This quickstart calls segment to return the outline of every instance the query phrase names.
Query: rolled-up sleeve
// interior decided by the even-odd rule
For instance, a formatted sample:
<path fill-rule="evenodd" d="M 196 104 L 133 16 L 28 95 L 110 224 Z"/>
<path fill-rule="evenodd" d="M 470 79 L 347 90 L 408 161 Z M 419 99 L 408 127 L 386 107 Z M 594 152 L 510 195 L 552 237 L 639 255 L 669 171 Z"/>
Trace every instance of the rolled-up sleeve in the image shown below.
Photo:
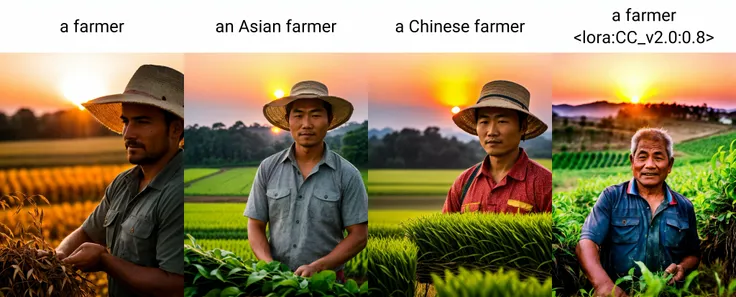
<path fill-rule="evenodd" d="M 607 235 L 610 223 L 611 213 L 611 207 L 612 193 L 608 190 L 604 190 L 599 197 L 585 221 L 582 227 L 580 240 L 588 239 L 599 245 L 602 244 Z"/>
<path fill-rule="evenodd" d="M 341 215 L 343 223 L 343 227 L 364 223 L 368 221 L 368 197 L 366 188 L 359 171 L 355 168 L 350 168 L 353 170 L 346 170 L 344 173 L 349 180 L 343 191 Z"/>
<path fill-rule="evenodd" d="M 265 169 L 268 165 L 265 160 L 264 162 L 262 162 L 257 170 L 255 177 L 252 184 L 251 190 L 248 196 L 247 204 L 243 216 L 265 222 L 269 222 L 268 207 L 268 200 L 266 194 L 267 179 L 266 178 Z"/>
<path fill-rule="evenodd" d="M 184 266 L 183 261 L 184 255 L 182 245 L 184 238 L 184 232 L 183 183 L 179 183 L 171 187 L 166 196 L 158 207 L 158 216 L 160 219 L 158 230 L 157 247 L 156 258 L 159 265 L 159 268 L 168 272 L 184 275 Z"/>
<path fill-rule="evenodd" d="M 82 229 L 93 242 L 103 245 L 108 246 L 106 242 L 106 236 L 105 219 L 109 209 L 110 203 L 108 199 L 110 186 L 108 186 L 100 202 L 93 211 L 82 224 Z"/>

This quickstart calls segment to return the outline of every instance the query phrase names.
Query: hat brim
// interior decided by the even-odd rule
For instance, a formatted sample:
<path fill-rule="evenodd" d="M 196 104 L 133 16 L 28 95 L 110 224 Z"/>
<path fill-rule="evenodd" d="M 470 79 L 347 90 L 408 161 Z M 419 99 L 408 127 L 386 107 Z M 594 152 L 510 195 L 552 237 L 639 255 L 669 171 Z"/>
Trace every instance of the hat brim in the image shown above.
<path fill-rule="evenodd" d="M 332 113 L 333 117 L 328 127 L 329 131 L 347 122 L 352 115 L 354 108 L 350 102 L 342 98 L 333 96 L 301 95 L 284 97 L 267 103 L 263 108 L 263 113 L 267 120 L 273 125 L 285 131 L 290 131 L 288 120 L 286 118 L 286 105 L 297 100 L 308 99 L 317 99 L 322 100 L 328 103 L 332 106 Z"/>
<path fill-rule="evenodd" d="M 81 105 L 91 113 L 95 119 L 112 131 L 122 135 L 124 124 L 120 118 L 122 114 L 122 103 L 132 103 L 150 105 L 170 112 L 183 119 L 184 117 L 184 107 L 174 103 L 161 100 L 155 100 L 145 95 L 133 94 L 115 94 L 93 99 Z"/>
<path fill-rule="evenodd" d="M 525 132 L 522 136 L 523 141 L 537 137 L 545 132 L 549 128 L 546 124 L 533 114 L 516 104 L 506 100 L 500 99 L 496 100 L 490 99 L 492 100 L 485 100 L 472 106 L 466 108 L 455 114 L 452 118 L 455 124 L 464 131 L 472 135 L 477 135 L 475 114 L 474 110 L 482 108 L 503 108 L 518 111 L 527 114 L 527 128 Z"/>

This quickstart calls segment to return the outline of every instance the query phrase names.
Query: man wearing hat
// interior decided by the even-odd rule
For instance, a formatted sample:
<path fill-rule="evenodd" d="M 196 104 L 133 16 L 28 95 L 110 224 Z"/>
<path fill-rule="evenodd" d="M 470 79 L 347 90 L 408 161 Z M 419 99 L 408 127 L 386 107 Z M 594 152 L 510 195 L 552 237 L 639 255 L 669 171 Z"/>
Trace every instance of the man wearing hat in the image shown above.
<path fill-rule="evenodd" d="M 465 109 L 453 116 L 453 121 L 463 130 L 478 137 L 481 145 L 487 154 L 482 162 L 466 170 L 456 179 L 448 193 L 442 213 L 467 212 L 521 213 L 544 212 L 551 212 L 552 180 L 551 171 L 529 158 L 523 148 L 519 147 L 520 141 L 531 139 L 540 135 L 547 130 L 547 125 L 529 112 L 530 92 L 521 85 L 508 81 L 493 81 L 485 85 L 476 104 Z"/>
<path fill-rule="evenodd" d="M 267 120 L 276 127 L 291 132 L 294 142 L 290 147 L 265 159 L 258 168 L 244 214 L 248 219 L 248 235 L 251 248 L 258 259 L 268 261 L 276 260 L 287 265 L 296 275 L 309 276 L 322 270 L 335 270 L 340 281 L 344 280 L 343 268 L 345 263 L 365 248 L 367 241 L 367 193 L 359 170 L 335 152 L 330 150 L 324 140 L 328 130 L 335 128 L 348 121 L 353 111 L 353 105 L 344 99 L 329 95 L 326 85 L 315 81 L 302 81 L 293 86 L 290 96 L 273 101 L 264 106 L 263 113 Z M 269 223 L 270 242 L 264 234 Z M 344 236 L 345 229 L 348 235 Z"/>
<path fill-rule="evenodd" d="M 104 271 L 108 274 L 109 296 L 183 296 L 183 290 L 183 172 L 182 163 L 183 151 L 180 147 L 183 137 L 184 98 L 183 94 L 184 80 L 183 73 L 165 66 L 143 65 L 133 75 L 123 93 L 94 99 L 83 105 L 98 121 L 113 131 L 123 135 L 128 161 L 136 166 L 118 175 L 107 188 L 101 202 L 81 226 L 64 239 L 56 249 L 56 256 L 84 271 Z"/>

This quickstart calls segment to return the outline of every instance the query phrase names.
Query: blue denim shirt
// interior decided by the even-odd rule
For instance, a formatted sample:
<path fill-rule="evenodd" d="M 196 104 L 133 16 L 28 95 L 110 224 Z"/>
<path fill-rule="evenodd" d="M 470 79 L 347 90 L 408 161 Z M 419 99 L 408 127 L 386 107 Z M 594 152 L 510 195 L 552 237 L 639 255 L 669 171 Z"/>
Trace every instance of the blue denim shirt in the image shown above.
<path fill-rule="evenodd" d="M 679 264 L 684 257 L 692 255 L 699 256 L 700 244 L 693 205 L 687 198 L 672 190 L 665 184 L 665 199 L 653 215 L 647 201 L 639 195 L 635 179 L 606 188 L 598 199 L 582 228 L 581 239 L 590 239 L 601 247 L 600 254 L 601 264 L 613 281 L 627 273 L 633 267 L 640 271 L 633 261 L 642 261 L 650 271 L 662 271 L 672 263 Z"/>

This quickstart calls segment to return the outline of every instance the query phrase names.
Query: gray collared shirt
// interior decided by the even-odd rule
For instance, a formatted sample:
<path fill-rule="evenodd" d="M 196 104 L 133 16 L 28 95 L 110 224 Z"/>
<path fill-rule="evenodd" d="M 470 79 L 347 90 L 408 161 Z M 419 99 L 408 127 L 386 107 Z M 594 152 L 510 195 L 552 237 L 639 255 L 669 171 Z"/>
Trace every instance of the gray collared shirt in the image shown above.
<path fill-rule="evenodd" d="M 343 230 L 348 226 L 368 222 L 368 196 L 359 170 L 335 152 L 331 151 L 325 142 L 325 151 L 322 159 L 313 169 L 305 181 L 300 171 L 293 152 L 294 145 L 265 159 L 258 168 L 243 216 L 269 223 L 270 251 L 274 260 L 284 263 L 293 271 L 302 265 L 309 264 L 329 254 L 344 238 Z M 340 265 L 335 271 L 343 270 L 344 265 Z"/>
<path fill-rule="evenodd" d="M 184 268 L 182 243 L 184 240 L 183 225 L 184 212 L 183 207 L 183 151 L 181 148 L 173 159 L 149 183 L 141 192 L 138 191 L 141 172 L 140 166 L 136 166 L 118 175 L 107 188 L 103 199 L 82 225 L 83 230 L 95 243 L 106 245 L 112 255 L 140 266 L 159 268 L 168 272 L 183 275 Z M 137 296 L 132 290 L 108 275 L 109 296 Z"/>

